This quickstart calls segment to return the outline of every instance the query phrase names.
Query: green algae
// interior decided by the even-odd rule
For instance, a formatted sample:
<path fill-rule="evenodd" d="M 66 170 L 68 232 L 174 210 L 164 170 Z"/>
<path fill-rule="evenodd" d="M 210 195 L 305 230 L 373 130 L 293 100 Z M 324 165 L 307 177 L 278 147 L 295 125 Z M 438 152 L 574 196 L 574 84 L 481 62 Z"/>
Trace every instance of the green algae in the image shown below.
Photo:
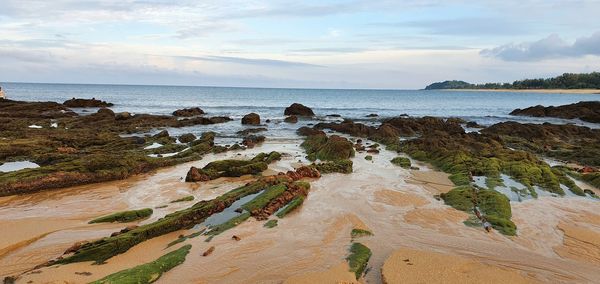
<path fill-rule="evenodd" d="M 188 196 L 187 196 L 174 200 L 170 201 L 170 203 L 174 203 L 185 202 L 193 201 L 195 198 L 194 196 L 190 195 Z"/>
<path fill-rule="evenodd" d="M 373 233 L 367 230 L 354 228 L 351 232 L 351 236 L 352 238 L 356 238 L 368 236 L 372 236 L 373 234 Z"/>
<path fill-rule="evenodd" d="M 351 272 L 354 272 L 357 280 L 361 277 L 365 270 L 367 266 L 369 260 L 372 254 L 371 250 L 366 246 L 360 243 L 353 243 L 350 248 L 350 255 L 346 259 L 348 262 Z"/>
<path fill-rule="evenodd" d="M 270 187 L 250 201 L 242 206 L 242 208 L 250 212 L 256 210 L 261 209 L 267 205 L 270 201 L 276 198 L 288 189 L 285 184 L 279 184 Z"/>
<path fill-rule="evenodd" d="M 225 222 L 224 223 L 209 227 L 209 231 L 204 234 L 210 236 L 215 236 L 220 234 L 242 223 L 249 218 L 250 218 L 251 214 L 248 212 L 246 212 L 232 218 Z"/>
<path fill-rule="evenodd" d="M 395 165 L 403 168 L 408 169 L 411 167 L 411 160 L 405 157 L 394 157 L 390 162 Z"/>
<path fill-rule="evenodd" d="M 144 209 L 118 212 L 105 216 L 94 219 L 88 222 L 90 224 L 108 222 L 106 223 L 116 222 L 123 223 L 130 222 L 146 218 L 153 214 L 153 210 L 150 208 L 146 208 Z"/>
<path fill-rule="evenodd" d="M 134 283 L 138 284 L 145 283 L 152 283 L 158 280 L 164 273 L 181 264 L 184 262 L 192 246 L 190 245 L 186 245 L 176 250 L 166 254 L 155 260 L 149 263 L 144 264 L 109 275 L 99 280 L 92 282 L 92 284 L 121 284 Z"/>
<path fill-rule="evenodd" d="M 373 157 L 374 156 L 368 155 L 367 154 L 364 158 L 365 160 L 372 161 Z"/>
<path fill-rule="evenodd" d="M 305 199 L 305 197 L 301 195 L 300 195 L 298 196 L 297 196 L 293 199 L 282 209 L 278 212 L 277 211 L 276 216 L 279 218 L 284 218 L 286 215 L 295 210 L 302 205 Z"/>
<path fill-rule="evenodd" d="M 307 137 L 301 146 L 305 149 L 310 161 L 313 161 L 317 159 L 324 161 L 332 161 L 348 159 L 355 156 L 353 144 L 345 138 L 336 135 L 332 135 L 328 137 L 324 135 L 313 135 Z"/>
<path fill-rule="evenodd" d="M 336 160 L 334 161 L 323 162 L 321 163 L 311 165 L 315 167 L 319 170 L 319 172 L 323 174 L 332 173 L 341 173 L 348 174 L 352 173 L 353 169 L 353 162 L 350 160 Z"/>
<path fill-rule="evenodd" d="M 272 220 L 267 221 L 264 225 L 264 227 L 269 228 L 273 228 L 277 226 L 278 224 L 278 220 L 274 219 Z"/>

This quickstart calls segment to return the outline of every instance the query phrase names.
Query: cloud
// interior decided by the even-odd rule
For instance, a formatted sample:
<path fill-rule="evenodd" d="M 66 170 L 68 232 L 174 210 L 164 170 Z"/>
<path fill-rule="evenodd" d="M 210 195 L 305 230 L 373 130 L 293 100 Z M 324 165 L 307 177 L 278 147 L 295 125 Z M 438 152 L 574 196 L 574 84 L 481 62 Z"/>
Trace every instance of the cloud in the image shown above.
<path fill-rule="evenodd" d="M 404 28 L 415 28 L 423 30 L 427 33 L 437 35 L 461 35 L 466 36 L 495 35 L 513 35 L 519 33 L 524 33 L 525 29 L 515 21 L 502 18 L 474 18 L 469 18 L 444 19 L 434 20 L 423 20 L 413 21 L 378 23 L 373 23 L 374 26 Z"/>
<path fill-rule="evenodd" d="M 494 57 L 509 61 L 536 61 L 553 58 L 580 57 L 588 55 L 593 55 L 600 56 L 600 32 L 596 32 L 590 36 L 579 38 L 572 44 L 568 43 L 557 35 L 553 34 L 537 41 L 513 44 L 508 44 L 489 49 L 485 49 L 481 51 L 481 55 L 488 57 Z"/>
<path fill-rule="evenodd" d="M 201 61 L 220 62 L 240 64 L 251 65 L 256 65 L 278 67 L 324 67 L 324 66 L 305 63 L 280 60 L 270 59 L 255 59 L 238 57 L 222 56 L 172 56 L 175 58 L 188 60 Z"/>

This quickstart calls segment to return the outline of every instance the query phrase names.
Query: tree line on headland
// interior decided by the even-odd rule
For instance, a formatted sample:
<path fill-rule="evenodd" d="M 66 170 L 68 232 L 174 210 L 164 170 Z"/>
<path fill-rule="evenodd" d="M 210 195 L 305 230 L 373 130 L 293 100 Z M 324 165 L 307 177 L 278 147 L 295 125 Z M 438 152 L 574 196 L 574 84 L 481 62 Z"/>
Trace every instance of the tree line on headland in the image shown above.
<path fill-rule="evenodd" d="M 426 90 L 445 89 L 600 89 L 600 72 L 594 72 L 590 73 L 582 73 L 578 74 L 572 73 L 565 73 L 559 76 L 551 78 L 530 79 L 518 80 L 511 83 L 495 83 L 473 84 L 463 81 L 452 80 L 452 81 L 437 82 L 429 85 L 425 88 Z"/>

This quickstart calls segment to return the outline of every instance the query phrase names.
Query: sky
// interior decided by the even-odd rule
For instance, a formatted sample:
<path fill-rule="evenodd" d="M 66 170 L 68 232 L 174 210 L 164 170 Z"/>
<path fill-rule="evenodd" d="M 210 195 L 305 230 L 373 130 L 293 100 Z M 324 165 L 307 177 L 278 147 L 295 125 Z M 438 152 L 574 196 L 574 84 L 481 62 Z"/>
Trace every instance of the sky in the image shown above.
<path fill-rule="evenodd" d="M 330 88 L 419 89 L 433 82 L 458 79 L 474 83 L 493 82 L 511 82 L 518 79 L 556 76 L 566 72 L 600 72 L 600 0 L 555 1 L 551 0 L 504 0 L 500 1 L 420 0 L 289 1 L 173 0 L 104 0 L 100 1 L 36 0 L 0 0 L 0 82 L 99 83 L 118 84 Z"/>

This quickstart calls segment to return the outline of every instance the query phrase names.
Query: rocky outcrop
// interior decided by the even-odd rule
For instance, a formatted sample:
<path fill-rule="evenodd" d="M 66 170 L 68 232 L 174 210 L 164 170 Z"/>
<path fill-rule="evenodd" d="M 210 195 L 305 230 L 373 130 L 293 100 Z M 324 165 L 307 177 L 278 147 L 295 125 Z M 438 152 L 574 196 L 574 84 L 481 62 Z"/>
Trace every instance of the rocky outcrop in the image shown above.
<path fill-rule="evenodd" d="M 71 99 L 66 101 L 62 104 L 68 107 L 80 108 L 99 107 L 110 107 L 114 104 L 99 100 L 98 100 L 94 98 L 90 99 L 81 99 L 73 98 Z"/>
<path fill-rule="evenodd" d="M 284 119 L 284 122 L 289 123 L 297 123 L 298 121 L 298 117 L 296 115 L 292 115 L 287 117 Z"/>
<path fill-rule="evenodd" d="M 177 110 L 172 113 L 174 116 L 183 117 L 188 117 L 201 115 L 205 113 L 203 110 L 198 107 L 193 107 L 195 108 L 186 108 Z"/>
<path fill-rule="evenodd" d="M 193 141 L 196 140 L 197 137 L 193 134 L 191 133 L 187 133 L 180 136 L 179 136 L 178 140 L 182 143 L 188 143 Z"/>
<path fill-rule="evenodd" d="M 284 115 L 288 115 L 307 116 L 313 116 L 315 115 L 312 109 L 301 104 L 297 103 L 293 103 L 293 104 L 286 108 L 284 112 Z"/>
<path fill-rule="evenodd" d="M 207 174 L 203 173 L 201 173 L 199 169 L 195 167 L 192 166 L 188 172 L 185 179 L 186 182 L 201 182 L 208 181 L 211 179 L 210 178 Z"/>
<path fill-rule="evenodd" d="M 567 105 L 557 106 L 558 107 L 552 106 L 546 107 L 539 105 L 523 109 L 515 109 L 509 114 L 513 115 L 539 117 L 552 117 L 568 119 L 581 119 L 579 120 L 595 123 L 600 123 L 600 101 L 583 101 L 576 103 Z"/>
<path fill-rule="evenodd" d="M 258 114 L 254 113 L 249 113 L 242 118 L 241 123 L 245 125 L 259 125 L 260 123 L 260 117 Z"/>
<path fill-rule="evenodd" d="M 265 141 L 266 137 L 262 135 L 247 135 L 242 142 L 243 145 L 247 147 L 252 148 L 257 144 L 261 143 Z"/>

